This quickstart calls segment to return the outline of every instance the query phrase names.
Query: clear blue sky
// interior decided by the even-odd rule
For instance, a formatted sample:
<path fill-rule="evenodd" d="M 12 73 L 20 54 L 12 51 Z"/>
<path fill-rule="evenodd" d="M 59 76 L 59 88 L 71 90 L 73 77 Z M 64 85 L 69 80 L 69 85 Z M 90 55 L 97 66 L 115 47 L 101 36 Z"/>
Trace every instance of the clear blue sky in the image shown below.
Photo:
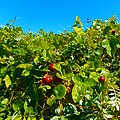
<path fill-rule="evenodd" d="M 22 27 L 25 32 L 27 32 L 29 29 L 34 32 L 38 32 L 38 30 L 42 28 L 43 29 L 47 32 L 51 31 L 56 32 L 61 31 L 62 33 L 63 29 L 64 31 L 63 26 L 66 30 L 70 30 L 75 20 L 75 16 L 79 16 L 82 22 L 85 23 L 87 18 L 94 20 L 94 19 L 99 18 L 103 20 L 113 16 L 114 15 L 118 18 L 120 18 L 120 0 L 1 0 L 0 3 L 0 26 L 1 24 L 3 25 L 7 23 L 8 23 L 9 20 L 13 20 L 16 16 L 18 18 L 16 23 L 14 24 Z"/>

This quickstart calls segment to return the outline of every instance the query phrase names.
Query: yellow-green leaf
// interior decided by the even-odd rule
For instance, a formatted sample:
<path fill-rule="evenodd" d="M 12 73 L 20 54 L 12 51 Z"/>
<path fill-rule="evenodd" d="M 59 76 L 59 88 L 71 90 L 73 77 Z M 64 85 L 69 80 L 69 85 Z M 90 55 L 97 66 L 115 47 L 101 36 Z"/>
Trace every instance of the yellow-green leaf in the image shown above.
<path fill-rule="evenodd" d="M 11 80 L 9 76 L 10 75 L 6 75 L 4 79 L 3 79 L 5 82 L 6 87 L 8 88 L 11 84 Z"/>
<path fill-rule="evenodd" d="M 44 120 L 43 116 L 40 120 Z"/>
<path fill-rule="evenodd" d="M 0 85 L 2 81 L 2 78 L 0 78 Z"/>
<path fill-rule="evenodd" d="M 6 98 L 0 103 L 7 105 L 9 101 L 8 98 Z"/>
<path fill-rule="evenodd" d="M 54 103 L 55 103 L 56 99 L 57 98 L 53 95 L 52 95 L 47 99 L 46 103 L 50 106 Z"/>
<path fill-rule="evenodd" d="M 26 64 L 20 64 L 16 67 L 19 68 L 26 68 Z"/>
<path fill-rule="evenodd" d="M 36 118 L 32 118 L 31 120 L 38 120 Z"/>
<path fill-rule="evenodd" d="M 7 45 L 3 44 L 2 43 L 3 48 L 5 48 L 9 53 L 11 50 Z"/>
<path fill-rule="evenodd" d="M 74 31 L 78 34 L 79 34 L 79 35 L 83 33 L 82 28 L 74 27 Z"/>
<path fill-rule="evenodd" d="M 29 118 L 28 116 L 27 120 L 31 120 L 30 116 Z"/>
<path fill-rule="evenodd" d="M 20 64 L 16 67 L 19 68 L 31 68 L 32 66 L 32 64 Z"/>
<path fill-rule="evenodd" d="M 34 61 L 35 64 L 39 63 L 39 56 L 36 56 L 33 61 Z"/>
<path fill-rule="evenodd" d="M 79 17 L 77 15 L 76 17 L 76 21 L 80 24 L 81 28 L 83 26 L 82 22 L 81 22 Z"/>

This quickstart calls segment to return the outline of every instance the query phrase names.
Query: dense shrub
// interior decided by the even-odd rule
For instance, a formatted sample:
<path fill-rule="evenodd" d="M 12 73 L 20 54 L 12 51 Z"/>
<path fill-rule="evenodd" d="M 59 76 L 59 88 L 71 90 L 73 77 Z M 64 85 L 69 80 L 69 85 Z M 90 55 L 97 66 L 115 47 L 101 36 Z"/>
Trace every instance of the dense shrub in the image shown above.
<path fill-rule="evenodd" d="M 42 29 L 37 33 L 28 32 L 27 34 L 24 33 L 21 27 L 17 27 L 13 25 L 9 24 L 5 25 L 4 27 L 0 28 L 0 120 L 68 120 L 120 120 L 120 24 L 117 22 L 115 17 L 109 18 L 108 20 L 102 21 L 98 19 L 93 21 L 91 26 L 88 29 L 84 30 L 80 19 L 76 16 L 76 20 L 73 26 L 73 31 L 59 34 L 49 33 L 44 32 Z"/>

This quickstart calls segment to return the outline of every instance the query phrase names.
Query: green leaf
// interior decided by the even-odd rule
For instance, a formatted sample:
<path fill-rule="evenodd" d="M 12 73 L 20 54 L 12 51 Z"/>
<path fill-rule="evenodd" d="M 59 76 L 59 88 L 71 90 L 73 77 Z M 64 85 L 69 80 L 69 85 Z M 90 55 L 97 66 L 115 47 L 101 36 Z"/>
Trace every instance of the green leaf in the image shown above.
<path fill-rule="evenodd" d="M 81 22 L 79 17 L 77 15 L 76 17 L 76 21 L 80 24 L 81 28 L 83 26 L 82 22 Z"/>
<path fill-rule="evenodd" d="M 9 76 L 10 75 L 6 75 L 4 79 L 3 79 L 5 82 L 6 87 L 8 88 L 11 84 L 11 80 Z"/>
<path fill-rule="evenodd" d="M 4 117 L 5 115 L 5 113 L 0 113 L 0 117 Z"/>
<path fill-rule="evenodd" d="M 31 120 L 38 120 L 36 118 L 32 118 Z"/>
<path fill-rule="evenodd" d="M 43 116 L 41 119 L 40 117 L 40 120 L 44 120 Z"/>
<path fill-rule="evenodd" d="M 42 56 L 45 61 L 49 59 L 49 54 L 47 49 L 44 49 L 42 53 Z"/>
<path fill-rule="evenodd" d="M 55 69 L 60 72 L 61 76 L 62 74 L 61 67 L 60 63 L 58 63 L 54 65 L 54 69 Z"/>
<path fill-rule="evenodd" d="M 98 75 L 96 72 L 91 72 L 90 74 L 90 78 L 94 79 L 96 82 L 100 82 L 98 80 L 99 76 Z"/>
<path fill-rule="evenodd" d="M 20 64 L 16 67 L 19 68 L 26 68 L 26 64 Z"/>
<path fill-rule="evenodd" d="M 72 81 L 76 84 L 77 84 L 81 85 L 83 80 L 83 79 L 79 74 L 79 76 L 72 74 L 71 73 Z"/>
<path fill-rule="evenodd" d="M 61 99 L 65 97 L 66 93 L 66 91 L 67 91 L 65 86 L 61 84 L 57 85 L 54 89 L 54 93 L 57 99 Z"/>
<path fill-rule="evenodd" d="M 5 98 L 4 101 L 3 99 L 1 103 L 7 105 L 9 101 L 8 98 Z"/>
<path fill-rule="evenodd" d="M 36 65 L 40 62 L 39 59 L 39 55 L 35 57 L 34 60 L 33 60 Z"/>
<path fill-rule="evenodd" d="M 24 117 L 23 120 L 26 120 L 26 117 Z"/>
<path fill-rule="evenodd" d="M 0 86 L 2 82 L 2 78 L 0 78 Z"/>
<path fill-rule="evenodd" d="M 23 69 L 21 76 L 29 76 L 30 72 L 30 71 L 25 69 L 24 71 Z"/>
<path fill-rule="evenodd" d="M 27 113 L 33 113 L 33 107 L 29 106 L 31 107 L 27 107 L 25 111 Z"/>
<path fill-rule="evenodd" d="M 110 41 L 106 39 L 102 41 L 102 47 L 105 48 L 106 48 L 107 52 L 107 54 L 111 56 L 111 52 Z"/>
<path fill-rule="evenodd" d="M 2 43 L 3 48 L 4 48 L 9 52 L 11 52 L 11 50 L 7 45 L 3 44 Z"/>
<path fill-rule="evenodd" d="M 52 95 L 47 99 L 46 103 L 50 106 L 52 106 L 52 104 L 54 104 L 56 100 L 56 97 L 53 95 Z"/>
<path fill-rule="evenodd" d="M 79 34 L 79 35 L 83 33 L 82 28 L 74 27 L 74 31 L 78 34 Z"/>
<path fill-rule="evenodd" d="M 44 59 L 46 60 L 47 56 L 46 55 L 46 49 L 44 49 L 42 53 Z"/>
<path fill-rule="evenodd" d="M 84 85 L 87 87 L 92 87 L 96 85 L 96 81 L 92 78 L 88 78 L 84 80 Z"/>
<path fill-rule="evenodd" d="M 13 102 L 12 106 L 14 111 L 19 111 L 20 109 L 20 104 L 22 104 L 18 101 L 14 101 L 16 102 Z"/>
<path fill-rule="evenodd" d="M 6 108 L 1 108 L 0 106 L 0 113 L 6 110 Z"/>
<path fill-rule="evenodd" d="M 115 45 L 118 47 L 116 48 L 120 48 L 120 44 Z"/>
<path fill-rule="evenodd" d="M 75 103 L 78 103 L 82 98 L 82 92 L 81 94 L 82 89 L 82 85 L 75 84 L 72 90 L 72 98 Z"/>
<path fill-rule="evenodd" d="M 119 44 L 119 39 L 111 39 L 110 42 L 111 50 L 112 56 L 115 56 L 117 49 L 117 44 Z"/>
<path fill-rule="evenodd" d="M 19 116 L 13 120 L 22 120 L 22 116 L 17 115 Z"/>
<path fill-rule="evenodd" d="M 60 120 L 60 116 L 55 116 L 50 119 L 51 120 Z"/>
<path fill-rule="evenodd" d="M 31 120 L 30 116 L 29 118 L 28 116 L 27 120 Z"/>
<path fill-rule="evenodd" d="M 3 117 L 0 117 L 0 120 L 4 120 Z M 7 120 L 6 118 L 5 120 Z M 9 120 L 10 120 L 10 119 L 9 118 Z"/>
<path fill-rule="evenodd" d="M 65 117 L 67 116 L 61 116 L 61 120 L 67 120 L 69 119 Z"/>
<path fill-rule="evenodd" d="M 16 67 L 19 68 L 30 68 L 34 65 L 30 64 L 20 64 Z"/>
<path fill-rule="evenodd" d="M 101 74 L 103 76 L 107 76 L 105 77 L 109 76 L 110 72 L 109 70 L 105 68 L 100 68 L 102 69 Z"/>
<path fill-rule="evenodd" d="M 96 51 L 95 49 L 95 53 L 97 56 L 101 56 L 102 52 L 102 49 L 97 49 Z"/>
<path fill-rule="evenodd" d="M 12 120 L 12 116 L 8 116 L 5 120 Z M 1 120 L 1 119 L 0 118 L 0 120 Z M 3 119 L 2 118 L 2 120 L 3 120 Z"/>
<path fill-rule="evenodd" d="M 110 26 L 106 26 L 104 30 L 103 31 L 103 35 L 106 35 L 111 29 L 111 27 Z"/>
<path fill-rule="evenodd" d="M 20 114 L 17 112 L 13 112 L 15 113 L 12 115 L 12 120 L 21 120 L 22 119 L 22 115 L 21 117 Z"/>
<path fill-rule="evenodd" d="M 73 79 L 74 75 L 73 73 L 70 73 L 65 75 L 66 77 L 66 79 L 71 81 Z"/>
<path fill-rule="evenodd" d="M 47 89 L 51 89 L 51 86 L 49 85 L 45 85 L 43 86 Z"/>
<path fill-rule="evenodd" d="M 59 75 L 61 74 L 57 72 L 56 75 L 57 77 L 63 79 L 61 80 L 66 80 L 66 77 L 62 75 Z"/>
<path fill-rule="evenodd" d="M 28 105 L 27 101 L 25 101 L 24 104 L 24 110 L 26 110 Z"/>

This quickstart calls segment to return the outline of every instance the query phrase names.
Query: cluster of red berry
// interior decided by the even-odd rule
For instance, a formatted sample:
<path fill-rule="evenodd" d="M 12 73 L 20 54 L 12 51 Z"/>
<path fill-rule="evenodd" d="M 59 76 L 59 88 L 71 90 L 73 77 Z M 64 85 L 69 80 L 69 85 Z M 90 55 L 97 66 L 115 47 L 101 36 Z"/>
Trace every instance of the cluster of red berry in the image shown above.
<path fill-rule="evenodd" d="M 60 82 L 62 80 L 60 78 L 56 77 L 52 78 L 50 75 L 46 74 L 42 79 L 42 82 L 46 84 L 50 84 L 52 81 L 52 80 L 56 82 Z M 51 63 L 49 66 L 49 70 L 54 71 L 55 70 L 54 65 L 54 63 Z"/>
<path fill-rule="evenodd" d="M 61 79 L 57 77 L 53 78 L 49 75 L 47 74 L 42 78 L 42 82 L 46 84 L 50 84 L 52 81 L 53 80 L 56 82 L 60 82 L 61 80 Z M 51 63 L 49 66 L 49 70 L 54 71 L 55 70 L 54 65 L 54 63 Z M 104 76 L 100 76 L 99 81 L 103 83 L 105 81 L 105 77 Z"/>

